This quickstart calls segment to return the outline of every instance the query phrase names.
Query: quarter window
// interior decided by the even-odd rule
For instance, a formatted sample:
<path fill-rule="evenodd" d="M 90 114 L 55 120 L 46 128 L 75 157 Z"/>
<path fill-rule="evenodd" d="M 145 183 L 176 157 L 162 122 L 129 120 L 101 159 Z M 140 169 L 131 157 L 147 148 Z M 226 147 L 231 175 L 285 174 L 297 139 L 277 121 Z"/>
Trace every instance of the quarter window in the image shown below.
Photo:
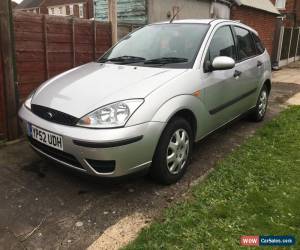
<path fill-rule="evenodd" d="M 259 37 L 253 33 L 252 36 L 253 34 L 254 41 L 256 46 L 257 52 L 257 54 L 261 54 L 264 53 L 265 49 L 265 48 Z"/>
<path fill-rule="evenodd" d="M 255 47 L 254 42 L 251 35 L 249 31 L 243 28 L 237 27 L 235 27 L 236 37 L 237 35 L 238 49 L 238 54 L 239 60 L 244 60 L 248 58 L 252 57 L 256 55 L 256 51 Z"/>
<path fill-rule="evenodd" d="M 219 28 L 214 35 L 210 44 L 206 57 L 206 61 L 208 61 L 212 62 L 216 57 L 221 56 L 225 56 L 233 58 L 235 61 L 236 57 L 236 51 L 234 41 L 231 30 L 232 29 L 228 26 L 224 26 L 220 28 Z"/>

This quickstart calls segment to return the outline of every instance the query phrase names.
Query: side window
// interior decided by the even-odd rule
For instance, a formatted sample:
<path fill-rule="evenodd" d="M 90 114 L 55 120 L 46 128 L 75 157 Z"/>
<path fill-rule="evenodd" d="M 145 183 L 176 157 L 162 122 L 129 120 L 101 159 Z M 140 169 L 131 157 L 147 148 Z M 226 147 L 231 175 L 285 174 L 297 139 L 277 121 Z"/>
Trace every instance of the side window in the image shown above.
<path fill-rule="evenodd" d="M 253 37 L 256 47 L 257 50 L 257 54 L 261 54 L 264 53 L 265 49 L 264 45 L 263 44 L 260 39 L 256 34 L 252 33 Z"/>
<path fill-rule="evenodd" d="M 253 39 L 252 38 L 251 33 L 247 30 L 243 28 L 237 27 L 234 28 L 236 33 L 238 45 L 238 54 L 239 60 L 243 60 L 251 57 L 256 55 L 256 51 Z"/>
<path fill-rule="evenodd" d="M 233 58 L 235 61 L 236 57 L 236 52 L 235 45 L 231 29 L 229 26 L 223 26 L 216 31 L 211 41 L 206 57 L 206 61 L 208 61 L 212 62 L 216 57 L 221 56 L 225 56 Z"/>

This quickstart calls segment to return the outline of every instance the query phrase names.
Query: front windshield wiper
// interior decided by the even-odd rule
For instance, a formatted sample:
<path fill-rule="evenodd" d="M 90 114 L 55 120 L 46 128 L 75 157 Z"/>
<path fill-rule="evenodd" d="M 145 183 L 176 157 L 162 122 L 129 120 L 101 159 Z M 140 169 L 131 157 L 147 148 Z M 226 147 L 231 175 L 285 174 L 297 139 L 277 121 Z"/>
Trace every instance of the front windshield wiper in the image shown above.
<path fill-rule="evenodd" d="M 102 59 L 99 60 L 100 63 L 111 62 L 122 63 L 126 64 L 133 63 L 141 62 L 146 60 L 145 58 L 141 57 L 133 56 L 129 56 L 125 55 L 123 56 L 112 58 L 106 59 L 108 58 Z"/>
<path fill-rule="evenodd" d="M 144 64 L 162 64 L 162 65 L 166 64 L 179 63 L 188 62 L 188 59 L 187 58 L 171 57 L 160 57 L 162 58 L 157 58 L 149 60 L 144 61 Z"/>

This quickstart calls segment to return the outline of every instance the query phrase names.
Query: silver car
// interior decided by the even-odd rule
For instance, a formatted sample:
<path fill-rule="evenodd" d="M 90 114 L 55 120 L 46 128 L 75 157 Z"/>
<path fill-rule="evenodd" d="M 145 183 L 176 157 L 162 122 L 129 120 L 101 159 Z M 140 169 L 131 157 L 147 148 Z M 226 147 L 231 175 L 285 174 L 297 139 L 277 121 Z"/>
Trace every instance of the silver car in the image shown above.
<path fill-rule="evenodd" d="M 265 116 L 271 85 L 271 67 L 269 55 L 260 40 L 256 31 L 242 23 L 226 20 L 183 20 L 170 23 L 159 23 L 146 26 L 128 35 L 107 52 L 96 62 L 92 62 L 67 71 L 45 82 L 26 100 L 19 112 L 19 117 L 33 149 L 45 156 L 68 167 L 93 175 L 105 177 L 117 177 L 143 170 L 149 170 L 150 175 L 160 183 L 169 184 L 174 183 L 182 177 L 189 165 L 192 154 L 193 144 L 233 120 L 245 114 L 255 121 L 261 121 Z"/>

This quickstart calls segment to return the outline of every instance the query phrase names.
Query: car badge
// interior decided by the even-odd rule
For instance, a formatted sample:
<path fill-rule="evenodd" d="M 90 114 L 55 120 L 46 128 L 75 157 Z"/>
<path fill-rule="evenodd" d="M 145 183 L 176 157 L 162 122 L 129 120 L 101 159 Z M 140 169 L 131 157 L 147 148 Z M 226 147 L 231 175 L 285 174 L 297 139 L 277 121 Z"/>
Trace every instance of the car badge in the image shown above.
<path fill-rule="evenodd" d="M 51 119 L 52 119 L 54 115 L 53 114 L 52 112 L 47 112 L 48 118 Z"/>

